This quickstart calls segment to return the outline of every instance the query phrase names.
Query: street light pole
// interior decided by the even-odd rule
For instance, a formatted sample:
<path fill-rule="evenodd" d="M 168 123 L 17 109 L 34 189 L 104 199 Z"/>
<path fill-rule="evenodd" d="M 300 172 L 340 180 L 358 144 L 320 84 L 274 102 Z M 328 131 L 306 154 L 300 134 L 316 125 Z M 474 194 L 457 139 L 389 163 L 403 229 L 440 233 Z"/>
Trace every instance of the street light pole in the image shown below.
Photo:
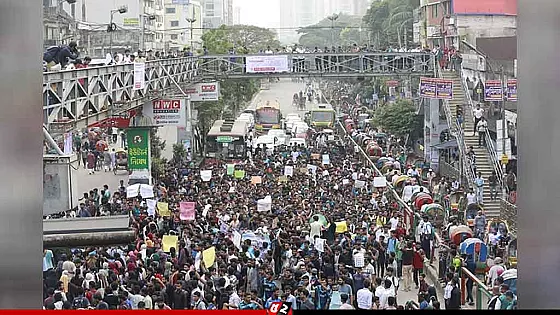
<path fill-rule="evenodd" d="M 144 4 L 143 0 L 139 0 L 139 6 L 140 10 L 139 19 L 141 31 L 140 41 L 139 45 L 139 49 L 143 51 L 145 50 L 145 33 L 144 8 L 143 4 Z"/>
<path fill-rule="evenodd" d="M 190 41 L 191 53 L 194 55 L 193 35 L 193 25 L 197 20 L 195 16 L 195 7 L 193 4 L 192 9 L 192 15 L 190 18 L 186 18 L 186 20 L 189 24 L 190 22 Z"/>
<path fill-rule="evenodd" d="M 338 15 L 337 14 L 333 14 L 333 15 L 327 17 L 331 22 L 331 46 L 335 46 L 334 31 L 334 24 L 337 19 L 338 19 Z"/>
<path fill-rule="evenodd" d="M 110 49 L 111 59 L 113 59 L 114 58 L 113 53 L 113 33 L 116 29 L 116 27 L 114 28 L 113 18 L 115 13 L 119 12 L 117 13 L 123 14 L 127 12 L 128 11 L 128 7 L 126 6 L 122 6 L 122 7 L 110 11 L 110 22 L 108 30 L 110 33 Z"/>

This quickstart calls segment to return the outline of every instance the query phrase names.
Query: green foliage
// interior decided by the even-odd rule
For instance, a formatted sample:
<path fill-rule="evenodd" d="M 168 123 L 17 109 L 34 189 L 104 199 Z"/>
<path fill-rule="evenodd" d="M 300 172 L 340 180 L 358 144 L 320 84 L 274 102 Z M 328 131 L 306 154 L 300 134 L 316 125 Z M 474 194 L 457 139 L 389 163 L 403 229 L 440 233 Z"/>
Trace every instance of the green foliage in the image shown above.
<path fill-rule="evenodd" d="M 296 33 L 301 34 L 299 41 L 299 44 L 306 47 L 317 47 L 321 48 L 342 45 L 347 46 L 356 43 L 359 45 L 363 45 L 363 39 L 367 38 L 367 35 L 361 34 L 360 29 L 362 23 L 361 18 L 362 17 L 343 14 L 339 14 L 337 19 L 333 23 L 327 17 L 316 24 L 298 29 Z"/>
<path fill-rule="evenodd" d="M 373 1 L 365 16 L 363 17 L 363 21 L 368 27 L 376 47 L 382 49 L 393 47 L 404 46 L 411 47 L 413 36 L 413 10 L 419 7 L 419 0 L 382 0 L 380 1 Z"/>
<path fill-rule="evenodd" d="M 240 25 L 228 26 L 222 25 L 221 27 L 207 31 L 202 37 L 204 44 L 211 54 L 227 54 L 230 48 L 234 48 L 239 54 L 246 53 L 255 53 L 260 50 L 264 50 L 268 47 L 275 49 L 280 47 L 280 43 L 276 38 L 276 33 L 269 29 L 248 25 Z"/>
<path fill-rule="evenodd" d="M 161 153 L 165 148 L 166 142 L 161 140 L 157 133 L 158 128 L 151 128 L 150 132 L 151 152 L 152 176 L 157 179 L 164 171 L 167 160 L 161 157 Z"/>
<path fill-rule="evenodd" d="M 184 146 L 185 145 L 183 145 L 179 143 L 175 143 L 172 148 L 173 152 L 173 160 L 176 162 L 180 162 L 186 160 L 187 156 L 187 152 Z"/>
<path fill-rule="evenodd" d="M 400 99 L 395 102 L 387 104 L 378 108 L 375 112 L 373 119 L 374 125 L 381 127 L 384 131 L 397 136 L 405 136 L 416 131 L 419 123 L 419 118 L 416 114 L 416 109 L 413 103 L 408 100 Z"/>

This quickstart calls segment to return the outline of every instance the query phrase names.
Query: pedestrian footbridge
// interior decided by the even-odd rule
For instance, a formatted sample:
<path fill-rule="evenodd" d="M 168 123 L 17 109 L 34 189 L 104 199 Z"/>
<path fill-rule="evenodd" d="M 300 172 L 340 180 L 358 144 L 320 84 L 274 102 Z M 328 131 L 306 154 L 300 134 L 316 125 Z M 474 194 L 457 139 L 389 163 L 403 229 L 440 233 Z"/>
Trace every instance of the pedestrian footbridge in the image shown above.
<path fill-rule="evenodd" d="M 129 216 L 124 215 L 119 216 L 84 218 L 54 219 L 43 221 L 43 243 L 45 247 L 57 247 L 61 246 L 65 247 L 98 245 L 107 245 L 126 244 L 135 240 L 136 231 L 129 228 Z"/>
<path fill-rule="evenodd" d="M 52 72 L 44 72 L 43 77 L 43 106 L 45 122 L 50 132 L 58 133 L 86 126 L 111 116 L 127 116 L 130 109 L 137 107 L 150 100 L 162 97 L 166 90 L 176 87 L 207 81 L 248 78 L 295 77 L 352 78 L 382 76 L 433 76 L 435 64 L 433 54 L 418 52 L 407 52 L 405 53 L 352 53 L 330 54 L 285 54 L 263 55 L 211 55 L 158 60 L 146 62 L 145 69 L 134 71 L 134 64 L 128 64 Z M 135 82 L 144 81 L 143 86 L 134 86 Z"/>

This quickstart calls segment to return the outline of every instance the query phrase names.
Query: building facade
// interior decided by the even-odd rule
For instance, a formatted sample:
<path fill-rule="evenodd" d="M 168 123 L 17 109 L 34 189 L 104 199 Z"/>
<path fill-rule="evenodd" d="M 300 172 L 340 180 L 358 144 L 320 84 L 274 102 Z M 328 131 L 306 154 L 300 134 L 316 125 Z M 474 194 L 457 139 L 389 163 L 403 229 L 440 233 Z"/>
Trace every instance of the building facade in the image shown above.
<path fill-rule="evenodd" d="M 194 52 L 202 47 L 201 38 L 203 32 L 202 27 L 203 20 L 202 15 L 202 7 L 200 2 L 190 0 L 188 4 L 176 4 L 176 1 L 170 0 L 166 0 L 165 5 L 165 19 L 166 29 L 165 36 L 166 50 L 181 50 L 185 48 L 191 48 Z"/>
<path fill-rule="evenodd" d="M 209 29 L 218 28 L 222 25 L 226 25 L 230 26 L 233 25 L 233 0 L 201 0 L 203 16 L 203 29 Z"/>
<path fill-rule="evenodd" d="M 240 25 L 241 23 L 241 9 L 240 7 L 236 7 L 234 8 L 233 21 L 233 25 Z"/>
<path fill-rule="evenodd" d="M 452 47 L 459 48 L 462 40 L 475 44 L 477 38 L 516 36 L 516 21 L 517 13 L 516 0 L 496 0 L 491 2 L 484 0 L 421 0 L 418 12 L 419 17 L 413 26 L 418 29 L 420 44 L 432 48 L 438 45 L 442 47 Z"/>
<path fill-rule="evenodd" d="M 64 10 L 62 10 L 62 6 L 57 6 L 57 0 L 43 0 L 43 45 L 46 50 L 48 47 L 62 44 L 66 44 L 70 41 L 79 39 L 76 32 L 77 26 L 75 19 Z"/>
<path fill-rule="evenodd" d="M 75 15 L 77 23 L 80 29 L 80 34 L 84 34 L 81 39 L 81 46 L 87 46 L 87 32 L 91 31 L 97 34 L 97 32 L 106 29 L 112 18 L 118 29 L 123 32 L 130 32 L 135 31 L 139 34 L 136 47 L 142 47 L 146 50 L 162 50 L 165 48 L 164 41 L 165 26 L 164 21 L 164 7 L 163 0 L 114 0 L 110 1 L 88 0 L 77 0 L 74 11 L 68 3 L 63 2 L 62 7 L 66 14 Z M 122 14 L 113 11 L 123 6 L 127 6 L 127 12 Z M 141 27 L 143 23 L 144 31 L 142 37 Z"/>

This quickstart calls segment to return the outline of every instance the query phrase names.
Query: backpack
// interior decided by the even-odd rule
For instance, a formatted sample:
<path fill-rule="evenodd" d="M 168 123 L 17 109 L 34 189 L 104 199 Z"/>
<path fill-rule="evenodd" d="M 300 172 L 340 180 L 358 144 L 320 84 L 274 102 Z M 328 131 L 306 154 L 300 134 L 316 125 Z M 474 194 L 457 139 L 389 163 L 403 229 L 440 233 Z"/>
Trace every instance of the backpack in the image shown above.
<path fill-rule="evenodd" d="M 44 52 L 43 59 L 46 63 L 49 63 L 54 61 L 57 62 L 56 58 L 61 49 L 61 47 L 59 46 L 51 46 Z"/>

